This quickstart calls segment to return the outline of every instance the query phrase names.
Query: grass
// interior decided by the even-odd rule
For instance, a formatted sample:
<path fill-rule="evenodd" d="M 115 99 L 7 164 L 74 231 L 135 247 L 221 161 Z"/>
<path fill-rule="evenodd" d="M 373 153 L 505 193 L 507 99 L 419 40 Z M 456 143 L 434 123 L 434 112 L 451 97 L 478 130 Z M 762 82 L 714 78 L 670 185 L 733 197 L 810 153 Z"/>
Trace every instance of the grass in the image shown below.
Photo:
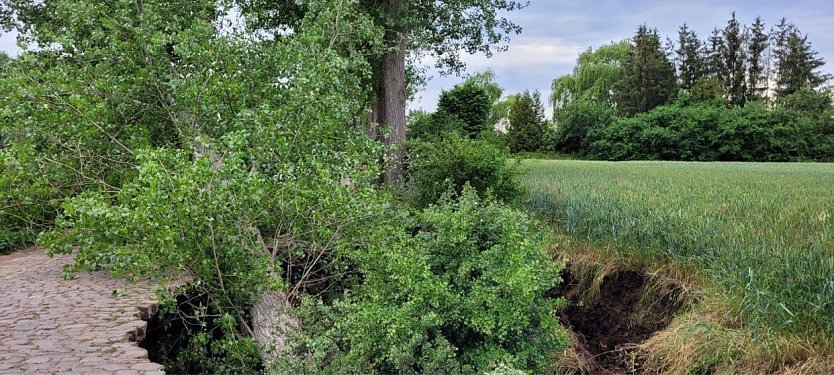
<path fill-rule="evenodd" d="M 834 340 L 834 164 L 635 162 L 620 163 L 556 160 L 528 160 L 523 164 L 528 170 L 524 183 L 530 191 L 529 207 L 532 211 L 555 226 L 573 245 L 567 247 L 571 257 L 582 256 L 577 249 L 597 248 L 602 260 L 618 263 L 647 265 L 656 269 L 673 268 L 700 282 L 708 296 L 694 314 L 684 314 L 669 330 L 678 332 L 658 347 L 696 332 L 710 332 L 728 340 L 728 347 L 715 337 L 703 338 L 714 346 L 714 353 L 727 357 L 716 361 L 733 362 L 743 357 L 772 356 L 776 368 L 788 368 L 804 360 L 793 355 L 802 351 L 805 360 L 814 352 L 830 359 Z M 749 346 L 755 348 L 755 353 L 745 352 Z"/>

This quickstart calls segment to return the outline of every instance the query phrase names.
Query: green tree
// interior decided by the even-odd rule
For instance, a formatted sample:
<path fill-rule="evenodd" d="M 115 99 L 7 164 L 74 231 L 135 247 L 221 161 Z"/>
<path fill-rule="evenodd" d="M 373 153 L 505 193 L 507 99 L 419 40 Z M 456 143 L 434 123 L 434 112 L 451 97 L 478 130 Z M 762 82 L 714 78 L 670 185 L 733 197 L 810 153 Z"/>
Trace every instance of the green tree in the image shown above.
<path fill-rule="evenodd" d="M 507 112 L 502 110 L 502 106 L 500 105 L 504 89 L 496 82 L 496 77 L 494 71 L 490 70 L 473 74 L 466 78 L 466 82 L 483 88 L 487 92 L 490 102 L 490 115 L 487 124 L 492 129 L 502 119 L 506 117 Z"/>
<path fill-rule="evenodd" d="M 716 27 L 709 38 L 704 52 L 707 65 L 708 75 L 718 77 L 723 83 L 727 75 L 727 70 L 724 57 L 726 47 L 725 42 L 720 30 L 719 31 Z"/>
<path fill-rule="evenodd" d="M 629 116 L 648 111 L 669 101 L 675 94 L 675 76 L 674 67 L 661 47 L 660 40 L 656 30 L 650 30 L 647 26 L 643 25 L 638 28 L 632 42 L 632 47 L 621 69 L 622 78 L 615 87 L 617 108 L 621 113 Z"/>
<path fill-rule="evenodd" d="M 621 69 L 629 54 L 631 46 L 628 40 L 599 47 L 595 50 L 591 48 L 580 54 L 572 73 L 555 79 L 552 83 L 552 93 L 550 99 L 554 109 L 554 118 L 558 117 L 557 113 L 560 109 L 568 106 L 574 102 L 581 101 L 588 101 L 601 103 L 613 107 L 615 87 L 621 80 Z"/>
<path fill-rule="evenodd" d="M 747 65 L 748 69 L 747 74 L 748 84 L 747 82 L 748 93 L 747 95 L 749 100 L 759 100 L 766 99 L 766 94 L 768 83 L 768 78 L 767 74 L 768 68 L 765 53 L 768 48 L 770 39 L 768 35 L 765 31 L 765 24 L 761 18 L 757 17 L 751 28 L 747 45 L 747 57 L 748 61 Z"/>
<path fill-rule="evenodd" d="M 690 29 L 686 23 L 679 29 L 678 47 L 676 53 L 678 68 L 678 76 L 681 89 L 690 90 L 698 80 L 706 74 L 706 64 L 703 58 L 702 51 L 703 46 L 695 31 Z"/>
<path fill-rule="evenodd" d="M 471 138 L 476 138 L 482 132 L 489 129 L 488 123 L 492 106 L 489 94 L 483 87 L 468 81 L 456 86 L 451 90 L 442 92 L 439 100 L 437 112 L 457 117 L 463 124 L 463 132 Z"/>
<path fill-rule="evenodd" d="M 541 96 L 538 91 L 532 92 L 526 91 L 517 97 L 509 113 L 509 126 L 507 136 L 507 142 L 512 152 L 538 151 L 542 147 L 547 125 L 544 118 L 544 110 L 541 100 Z"/>
<path fill-rule="evenodd" d="M 483 53 L 488 56 L 497 50 L 504 50 L 510 34 L 519 33 L 521 28 L 501 15 L 524 7 L 526 2 L 511 0 L 455 0 L 445 1 L 423 0 L 412 1 L 402 0 L 358 0 L 359 8 L 373 19 L 374 24 L 384 29 L 384 44 L 382 52 L 372 51 L 370 59 L 374 69 L 370 84 L 373 88 L 373 95 L 370 99 L 372 112 L 371 121 L 389 128 L 384 140 L 387 147 L 387 163 L 384 175 L 385 181 L 398 181 L 402 174 L 403 148 L 396 146 L 405 141 L 406 132 L 407 55 L 431 55 L 436 57 L 437 67 L 444 72 L 460 72 L 464 66 L 461 56 L 461 50 L 471 54 Z M 299 15 L 311 10 L 304 3 L 288 0 L 239 0 L 245 15 L 250 15 L 252 27 L 262 30 L 291 29 L 296 30 L 304 26 L 298 23 Z"/>
<path fill-rule="evenodd" d="M 825 62 L 812 47 L 807 35 L 802 34 L 794 25 L 786 25 L 784 20 L 779 26 L 775 51 L 777 83 L 776 92 L 779 97 L 787 96 L 804 89 L 814 90 L 820 87 L 831 79 L 831 75 L 820 72 L 820 68 L 824 66 Z"/>
<path fill-rule="evenodd" d="M 743 106 L 746 102 L 747 89 L 746 85 L 747 69 L 745 65 L 746 58 L 744 48 L 744 38 L 742 33 L 741 26 L 736 17 L 736 13 L 734 11 L 731 18 L 723 31 L 724 45 L 722 52 L 723 66 L 725 70 L 723 77 L 728 104 L 738 106 Z"/>

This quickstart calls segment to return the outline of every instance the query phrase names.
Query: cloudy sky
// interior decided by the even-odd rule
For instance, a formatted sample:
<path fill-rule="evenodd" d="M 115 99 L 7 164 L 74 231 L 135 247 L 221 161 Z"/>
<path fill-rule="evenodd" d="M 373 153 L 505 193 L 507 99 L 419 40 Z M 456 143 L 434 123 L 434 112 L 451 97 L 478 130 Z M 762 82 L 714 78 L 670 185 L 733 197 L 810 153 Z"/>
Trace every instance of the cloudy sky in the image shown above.
<path fill-rule="evenodd" d="M 686 22 L 704 38 L 716 27 L 723 27 L 733 10 L 744 24 L 750 24 L 756 16 L 761 16 L 769 27 L 786 17 L 808 35 L 813 45 L 823 58 L 832 64 L 825 69 L 834 73 L 834 1 L 828 0 L 689 0 L 685 1 L 653 0 L 598 0 L 590 1 L 568 0 L 531 0 L 528 8 L 507 15 L 524 28 L 523 33 L 513 38 L 508 51 L 487 59 L 482 56 L 467 56 L 468 73 L 491 69 L 495 71 L 499 82 L 508 94 L 525 90 L 540 90 L 545 98 L 550 95 L 550 82 L 556 77 L 570 72 L 579 53 L 591 46 L 597 46 L 629 37 L 637 26 L 644 23 L 659 30 L 661 35 L 675 37 L 679 26 Z M 432 73 L 433 78 L 409 107 L 434 110 L 440 92 L 461 81 L 460 76 L 442 77 Z M 0 49 L 13 55 L 17 53 L 13 35 L 0 35 Z"/>
<path fill-rule="evenodd" d="M 633 34 L 637 26 L 643 23 L 657 28 L 662 36 L 677 38 L 677 30 L 685 21 L 704 39 L 716 27 L 723 27 L 734 10 L 743 24 L 751 24 L 756 16 L 762 16 L 768 29 L 785 16 L 808 35 L 814 47 L 830 65 L 825 69 L 834 73 L 834 0 L 749 0 L 745 1 L 719 0 L 689 0 L 685 1 L 653 0 L 598 0 L 590 1 L 568 0 L 531 0 L 529 8 L 507 15 L 524 28 L 522 34 L 513 38 L 508 51 L 488 59 L 481 56 L 470 56 L 466 58 L 469 73 L 491 69 L 495 71 L 500 85 L 505 88 L 505 94 L 526 90 L 541 90 L 544 99 L 550 94 L 550 84 L 554 78 L 570 72 L 579 53 L 589 47 L 624 39 Z M 411 108 L 434 110 L 440 92 L 461 81 L 460 77 L 440 77 L 436 75 L 411 104 Z"/>

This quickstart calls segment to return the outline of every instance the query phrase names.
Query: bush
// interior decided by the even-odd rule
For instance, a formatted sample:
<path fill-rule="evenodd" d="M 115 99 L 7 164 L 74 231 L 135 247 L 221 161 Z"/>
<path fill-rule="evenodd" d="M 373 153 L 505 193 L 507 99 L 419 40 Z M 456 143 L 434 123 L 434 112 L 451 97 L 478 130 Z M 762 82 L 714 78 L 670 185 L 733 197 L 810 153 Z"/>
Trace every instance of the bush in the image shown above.
<path fill-rule="evenodd" d="M 596 128 L 609 126 L 614 120 L 614 111 L 610 106 L 592 102 L 578 102 L 561 109 L 555 136 L 555 144 L 549 145 L 559 152 L 568 153 L 579 153 L 585 151 L 589 146 L 587 135 L 590 130 Z"/>
<path fill-rule="evenodd" d="M 412 202 L 418 207 L 425 207 L 438 201 L 442 195 L 451 190 L 455 193 L 461 193 L 465 184 L 469 184 L 483 197 L 490 195 L 504 201 L 510 201 L 522 195 L 522 188 L 515 178 L 518 166 L 508 165 L 507 154 L 504 150 L 484 140 L 473 140 L 454 133 L 447 133 L 445 137 L 431 141 L 418 141 L 410 142 L 408 148 L 407 193 Z"/>
<path fill-rule="evenodd" d="M 779 98 L 777 102 L 778 106 L 785 109 L 803 112 L 813 115 L 819 115 L 831 110 L 832 104 L 832 99 L 828 91 L 819 91 L 807 89 L 802 89 L 792 94 Z"/>
<path fill-rule="evenodd" d="M 479 134 L 485 130 L 489 130 L 491 124 L 488 123 L 492 106 L 489 95 L 484 88 L 472 82 L 469 82 L 456 86 L 451 90 L 442 92 L 439 100 L 437 113 L 455 117 L 461 121 L 463 125 L 462 132 L 472 138 L 476 138 Z"/>
<path fill-rule="evenodd" d="M 49 227 L 56 213 L 59 209 L 59 201 L 50 185 L 47 178 L 32 173 L 35 169 L 35 152 L 32 148 L 21 145 L 16 145 L 6 149 L 0 149 L 0 211 L 0 254 L 11 252 L 34 242 L 36 237 L 39 232 Z"/>
<path fill-rule="evenodd" d="M 408 139 L 419 140 L 435 140 L 450 132 L 462 133 L 465 127 L 465 123 L 455 116 L 446 112 L 437 112 L 432 114 L 418 113 L 413 114 L 409 120 L 408 129 Z"/>
<path fill-rule="evenodd" d="M 565 348 L 568 342 L 563 329 L 558 324 L 554 310 L 565 301 L 547 299 L 544 293 L 559 284 L 560 266 L 554 266 L 548 256 L 541 251 L 539 238 L 529 231 L 533 226 L 527 216 L 498 203 L 480 200 L 472 188 L 465 188 L 458 201 L 444 201 L 407 220 L 410 224 L 382 228 L 387 239 L 355 253 L 359 270 L 365 276 L 362 288 L 330 307 L 319 304 L 306 304 L 303 339 L 294 340 L 294 347 L 269 368 L 275 373 L 383 373 L 416 374 L 421 373 L 472 374 L 499 369 L 512 373 L 510 367 L 541 373 L 553 363 L 554 355 Z"/>
<path fill-rule="evenodd" d="M 813 115 L 779 108 L 769 109 L 757 103 L 749 103 L 745 108 L 727 108 L 722 105 L 703 105 L 683 107 L 676 105 L 664 106 L 632 118 L 618 118 L 607 126 L 591 128 L 582 144 L 589 144 L 584 155 L 591 158 L 609 160 L 671 160 L 694 161 L 784 161 L 829 160 L 834 151 L 827 147 L 830 138 L 832 120 L 826 116 Z"/>

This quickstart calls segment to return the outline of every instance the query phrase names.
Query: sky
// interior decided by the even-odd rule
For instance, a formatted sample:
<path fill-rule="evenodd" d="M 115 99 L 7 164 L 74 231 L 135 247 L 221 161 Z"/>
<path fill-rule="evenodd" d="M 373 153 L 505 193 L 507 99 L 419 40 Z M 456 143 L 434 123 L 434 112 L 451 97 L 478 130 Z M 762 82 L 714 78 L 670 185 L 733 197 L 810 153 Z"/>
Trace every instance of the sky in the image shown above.
<path fill-rule="evenodd" d="M 467 70 L 463 75 L 490 69 L 495 71 L 498 83 L 505 89 L 505 95 L 528 90 L 540 90 L 544 99 L 550 95 L 550 84 L 555 77 L 570 73 L 579 54 L 586 49 L 630 37 L 641 23 L 657 28 L 661 35 L 677 39 L 677 29 L 685 22 L 704 40 L 715 27 L 723 28 L 734 10 L 743 24 L 751 25 L 756 16 L 761 16 L 769 28 L 785 16 L 807 34 L 813 46 L 824 60 L 831 64 L 823 69 L 834 73 L 834 0 L 689 0 L 685 1 L 653 0 L 596 0 L 592 1 L 566 0 L 530 0 L 530 6 L 506 16 L 523 27 L 522 35 L 513 36 L 507 52 L 500 53 L 488 59 L 481 55 L 466 55 Z M 410 109 L 434 110 L 441 91 L 450 88 L 463 79 L 457 76 L 441 76 L 430 70 L 431 79 L 409 105 Z M 0 50 L 15 56 L 18 52 L 13 34 L 2 34 L 0 38 Z"/>
<path fill-rule="evenodd" d="M 658 29 L 661 36 L 676 40 L 678 28 L 686 22 L 704 40 L 715 27 L 723 28 L 734 10 L 742 24 L 751 25 L 757 16 L 761 16 L 768 29 L 785 17 L 807 35 L 814 48 L 829 65 L 823 69 L 834 73 L 834 0 L 758 0 L 754 1 L 710 0 L 664 1 L 656 0 L 596 0 L 592 1 L 546 0 L 531 0 L 528 8 L 508 14 L 507 17 L 523 27 L 523 34 L 512 37 L 508 51 L 487 59 L 483 56 L 466 56 L 467 74 L 491 69 L 495 71 L 498 83 L 505 89 L 505 95 L 528 90 L 540 90 L 544 100 L 550 95 L 550 86 L 553 79 L 571 72 L 580 53 L 588 48 L 629 38 L 642 23 Z M 463 80 L 459 76 L 442 77 L 434 73 L 433 78 L 410 104 L 410 109 L 434 110 L 441 91 L 450 88 Z"/>

